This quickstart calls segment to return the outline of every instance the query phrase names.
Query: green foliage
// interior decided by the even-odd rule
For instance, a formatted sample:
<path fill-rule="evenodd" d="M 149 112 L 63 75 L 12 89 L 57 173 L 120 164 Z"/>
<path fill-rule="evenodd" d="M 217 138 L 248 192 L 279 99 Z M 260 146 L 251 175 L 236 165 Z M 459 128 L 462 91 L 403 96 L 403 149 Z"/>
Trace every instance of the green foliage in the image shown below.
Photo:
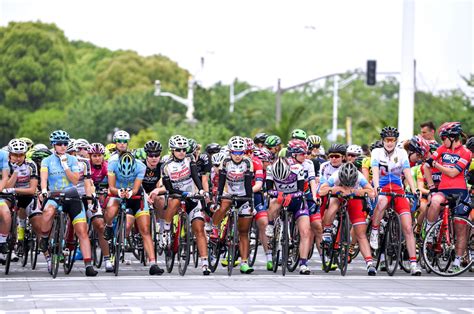
<path fill-rule="evenodd" d="M 17 23 L 12 22 L 6 27 L 0 29 L 0 103 L 10 108 L 21 108 L 34 110 L 39 109 L 44 103 L 67 100 L 70 95 L 70 81 L 68 65 L 73 59 L 69 44 L 62 31 L 53 24 L 45 24 L 37 22 Z"/>
<path fill-rule="evenodd" d="M 166 149 L 169 137 L 175 133 L 195 138 L 202 146 L 214 141 L 224 145 L 232 135 L 252 137 L 258 132 L 277 134 L 286 142 L 294 128 L 302 128 L 309 134 L 321 135 L 324 146 L 332 126 L 333 80 L 329 79 L 317 86 L 308 86 L 284 93 L 281 98 L 282 118 L 281 124 L 275 127 L 275 94 L 269 90 L 250 93 L 236 102 L 234 113 L 229 113 L 229 86 L 218 83 L 207 89 L 198 86 L 194 87 L 195 118 L 199 121 L 192 126 L 185 121 L 186 108 L 169 97 L 154 97 L 154 81 L 159 79 L 163 90 L 186 98 L 189 73 L 167 57 L 160 55 L 144 57 L 133 51 L 114 51 L 81 41 L 69 42 L 55 25 L 38 22 L 11 23 L 6 27 L 0 27 L 0 113 L 3 118 L 0 128 L 2 145 L 15 136 L 27 136 L 38 142 L 48 143 L 50 131 L 62 128 L 66 130 L 75 138 L 86 138 L 91 141 L 106 142 L 116 128 L 127 130 L 132 134 L 131 147 L 141 147 L 149 139 L 159 140 Z M 345 128 L 345 119 L 352 118 L 352 141 L 357 144 L 370 143 L 379 136 L 380 129 L 387 125 L 397 126 L 399 84 L 395 78 L 387 78 L 370 87 L 366 85 L 364 73 L 360 71 L 344 73 L 341 80 L 356 74 L 356 79 L 339 91 L 339 107 L 338 128 Z M 415 95 L 415 133 L 421 121 L 432 120 L 437 125 L 449 120 L 461 121 L 466 133 L 474 133 L 474 108 L 468 98 L 459 89 L 435 94 L 419 91 Z M 237 94 L 251 87 L 248 83 L 235 80 L 234 85 Z M 472 85 L 472 75 L 464 80 Z M 339 137 L 337 141 L 344 142 L 345 137 Z"/>

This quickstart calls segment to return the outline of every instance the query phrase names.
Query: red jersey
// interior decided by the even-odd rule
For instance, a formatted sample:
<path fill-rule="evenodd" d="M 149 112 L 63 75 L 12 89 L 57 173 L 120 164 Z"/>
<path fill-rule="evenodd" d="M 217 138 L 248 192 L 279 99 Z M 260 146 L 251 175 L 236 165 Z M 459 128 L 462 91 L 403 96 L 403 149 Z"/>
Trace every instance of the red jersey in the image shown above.
<path fill-rule="evenodd" d="M 256 181 L 262 181 L 262 183 L 265 179 L 265 176 L 263 168 L 263 164 L 261 160 L 258 158 L 254 156 L 252 156 L 252 160 L 254 172 L 254 178 L 252 181 L 252 186 L 254 186 Z"/>
<path fill-rule="evenodd" d="M 442 145 L 433 154 L 433 159 L 445 167 L 453 168 L 457 169 L 460 173 L 456 177 L 452 178 L 444 174 L 441 175 L 441 181 L 439 187 L 440 190 L 447 189 L 460 189 L 467 190 L 466 178 L 465 177 L 472 157 L 472 153 L 462 145 L 460 145 L 453 149 L 448 149 L 446 146 Z"/>
<path fill-rule="evenodd" d="M 94 184 L 98 184 L 100 183 L 107 182 L 108 181 L 103 179 L 105 178 L 106 180 L 107 176 L 107 169 L 108 165 L 107 161 L 104 161 L 101 166 L 100 168 L 95 168 L 98 166 L 92 165 L 91 168 L 91 177 L 93 181 Z"/>

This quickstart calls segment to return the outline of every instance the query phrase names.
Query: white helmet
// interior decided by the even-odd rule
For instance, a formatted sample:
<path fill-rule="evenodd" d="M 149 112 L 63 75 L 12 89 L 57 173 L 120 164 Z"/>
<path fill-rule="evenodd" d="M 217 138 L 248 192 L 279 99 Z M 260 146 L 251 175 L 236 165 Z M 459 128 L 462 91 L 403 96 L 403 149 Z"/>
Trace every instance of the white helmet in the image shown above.
<path fill-rule="evenodd" d="M 128 141 L 130 140 L 130 136 L 129 133 L 123 130 L 118 130 L 120 131 L 116 131 L 113 136 L 113 142 L 116 142 L 118 140 L 124 140 Z"/>
<path fill-rule="evenodd" d="M 38 143 L 40 144 L 37 144 L 33 146 L 33 150 L 37 151 L 40 150 L 48 150 L 48 147 L 44 144 Z"/>
<path fill-rule="evenodd" d="M 167 162 L 170 158 L 172 156 L 168 155 L 164 155 L 161 159 L 161 160 L 163 163 Z"/>
<path fill-rule="evenodd" d="M 319 149 L 319 155 L 321 156 L 325 155 L 325 150 L 323 146 L 321 145 Z"/>
<path fill-rule="evenodd" d="M 211 160 L 212 158 L 212 165 L 215 166 L 219 166 L 226 157 L 226 154 L 222 152 L 218 152 L 220 153 L 213 154 Z"/>
<path fill-rule="evenodd" d="M 230 151 L 245 151 L 246 149 L 246 143 L 244 138 L 239 136 L 234 136 L 230 138 L 228 142 L 228 147 Z"/>
<path fill-rule="evenodd" d="M 68 153 L 73 152 L 77 152 L 77 150 L 76 141 L 73 139 L 71 139 L 68 144 L 66 151 Z"/>
<path fill-rule="evenodd" d="M 290 174 L 290 166 L 287 161 L 285 157 L 278 157 L 272 165 L 272 173 L 274 178 L 280 181 L 286 180 Z"/>
<path fill-rule="evenodd" d="M 22 154 L 27 152 L 28 150 L 28 148 L 27 143 L 22 140 L 16 139 L 12 139 L 8 144 L 8 151 L 11 153 Z"/>
<path fill-rule="evenodd" d="M 88 149 L 90 145 L 88 141 L 85 139 L 80 138 L 80 139 L 75 140 L 76 147 L 79 148 L 83 148 Z"/>
<path fill-rule="evenodd" d="M 347 148 L 346 152 L 347 154 L 352 153 L 350 154 L 362 155 L 363 153 L 363 152 L 362 148 L 358 145 L 351 145 Z"/>
<path fill-rule="evenodd" d="M 186 137 L 179 135 L 173 135 L 169 140 L 169 147 L 171 150 L 180 149 L 184 149 L 188 148 L 189 145 L 188 140 Z"/>

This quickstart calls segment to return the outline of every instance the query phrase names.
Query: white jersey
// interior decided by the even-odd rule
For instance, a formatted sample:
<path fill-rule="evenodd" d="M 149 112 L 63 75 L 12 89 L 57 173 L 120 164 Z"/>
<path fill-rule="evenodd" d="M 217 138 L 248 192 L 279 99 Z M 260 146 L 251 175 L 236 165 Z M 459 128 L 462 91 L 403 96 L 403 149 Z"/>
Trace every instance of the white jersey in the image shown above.
<path fill-rule="evenodd" d="M 380 187 L 384 187 L 386 185 L 390 183 L 394 183 L 402 187 L 402 180 L 403 170 L 410 168 L 407 152 L 403 149 L 395 148 L 393 152 L 389 155 L 384 148 L 377 148 L 372 151 L 371 156 L 371 167 L 379 167 L 380 175 Z"/>
<path fill-rule="evenodd" d="M 245 184 L 245 178 L 244 174 L 248 171 L 253 172 L 253 164 L 251 159 L 245 156 L 240 163 L 236 163 L 230 158 L 225 159 L 222 163 L 220 167 L 220 171 L 226 171 L 226 180 L 223 195 L 229 195 L 244 196 L 246 195 Z"/>
<path fill-rule="evenodd" d="M 331 161 L 327 161 L 321 164 L 319 173 L 320 183 L 321 184 L 325 183 L 331 176 L 334 172 L 335 173 L 342 164 L 340 166 L 336 167 L 332 166 L 330 162 Z"/>
<path fill-rule="evenodd" d="M 162 167 L 162 177 L 169 177 L 173 188 L 180 191 L 194 193 L 198 192 L 196 188 L 191 175 L 191 163 L 192 161 L 190 157 L 185 157 L 183 160 L 179 161 L 172 158 L 167 160 Z"/>
<path fill-rule="evenodd" d="M 81 156 L 76 156 L 76 157 L 78 161 L 78 165 L 80 172 L 79 171 L 80 176 L 78 182 L 76 186 L 78 192 L 80 196 L 82 196 L 86 195 L 85 186 L 85 180 L 91 178 L 91 168 L 89 160 L 87 158 L 79 157 Z"/>
<path fill-rule="evenodd" d="M 277 191 L 282 192 L 286 194 L 298 192 L 297 182 L 304 179 L 304 167 L 300 164 L 292 164 L 290 167 L 290 175 L 284 180 L 280 181 L 273 177 L 273 169 L 271 164 L 267 168 L 266 179 L 274 182 L 275 187 Z"/>

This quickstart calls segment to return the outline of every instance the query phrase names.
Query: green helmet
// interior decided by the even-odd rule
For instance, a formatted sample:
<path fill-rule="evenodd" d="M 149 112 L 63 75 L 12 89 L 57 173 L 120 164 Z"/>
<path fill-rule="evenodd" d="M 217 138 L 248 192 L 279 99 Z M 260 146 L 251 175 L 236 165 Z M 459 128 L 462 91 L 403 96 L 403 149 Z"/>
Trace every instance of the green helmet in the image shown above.
<path fill-rule="evenodd" d="M 307 135 L 305 131 L 301 129 L 294 129 L 292 132 L 291 137 L 294 139 L 300 139 L 305 141 L 307 137 Z"/>
<path fill-rule="evenodd" d="M 146 153 L 144 149 L 145 148 L 139 148 L 135 150 L 134 151 L 133 156 L 134 154 L 135 159 L 142 160 L 142 161 L 146 159 Z"/>
<path fill-rule="evenodd" d="M 272 148 L 282 144 L 281 138 L 279 136 L 275 135 L 269 135 L 265 141 L 264 145 L 269 148 Z"/>
<path fill-rule="evenodd" d="M 195 139 L 191 138 L 188 138 L 188 145 L 189 145 L 186 150 L 186 153 L 189 154 L 194 154 L 198 147 L 198 144 Z"/>

